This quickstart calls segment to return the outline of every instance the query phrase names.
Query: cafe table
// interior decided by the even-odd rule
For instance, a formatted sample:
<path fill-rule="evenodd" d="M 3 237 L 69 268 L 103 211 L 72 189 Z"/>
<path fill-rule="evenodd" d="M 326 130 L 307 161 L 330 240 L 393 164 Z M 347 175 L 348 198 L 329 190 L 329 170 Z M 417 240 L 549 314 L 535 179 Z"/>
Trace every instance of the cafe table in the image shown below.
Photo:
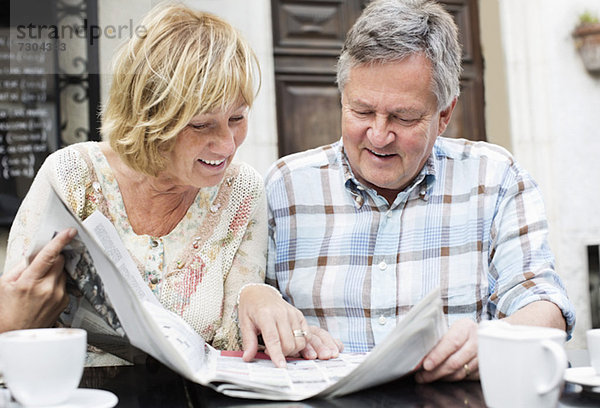
<path fill-rule="evenodd" d="M 213 390 L 187 380 L 155 360 L 144 355 L 136 358 L 136 364 L 86 367 L 80 387 L 102 389 L 115 393 L 119 400 L 117 407 L 130 408 L 154 408 L 227 407 L 252 408 L 261 407 L 284 408 L 325 407 L 331 408 L 386 407 L 480 407 L 485 408 L 485 402 L 479 381 L 439 382 L 428 384 L 417 384 L 412 377 L 408 377 L 342 397 L 327 400 L 313 399 L 297 402 L 254 400 L 228 397 Z M 575 384 L 565 383 L 558 407 L 600 407 L 600 390 L 588 389 Z M 577 367 L 590 365 L 587 350 L 567 350 L 570 366 Z M 18 403 L 10 402 L 4 405 L 10 408 L 19 408 Z M 0 407 L 4 406 L 1 397 Z"/>
<path fill-rule="evenodd" d="M 431 384 L 418 384 L 410 377 L 342 397 L 328 400 L 311 399 L 299 402 L 289 402 L 241 399 L 228 397 L 210 389 L 188 381 L 155 360 L 146 357 L 144 362 L 129 366 L 95 367 L 86 368 L 81 386 L 109 390 L 118 396 L 120 403 L 116 406 L 125 408 L 182 407 L 271 407 L 275 408 L 294 407 L 337 407 L 341 408 L 370 407 L 486 407 L 479 381 L 464 381 L 452 383 L 438 382 Z M 559 403 L 559 407 L 600 407 L 600 394 L 575 384 L 565 383 Z M 571 366 L 589 366 L 589 359 L 586 350 L 566 350 Z"/>

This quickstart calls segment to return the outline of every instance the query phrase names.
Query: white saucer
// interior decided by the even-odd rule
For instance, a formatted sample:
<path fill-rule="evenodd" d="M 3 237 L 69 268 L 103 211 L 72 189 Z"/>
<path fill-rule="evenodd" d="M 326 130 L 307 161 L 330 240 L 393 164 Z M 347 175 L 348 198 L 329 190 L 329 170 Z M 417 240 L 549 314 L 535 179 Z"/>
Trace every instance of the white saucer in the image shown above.
<path fill-rule="evenodd" d="M 564 380 L 568 382 L 580 385 L 587 387 L 600 387 L 600 376 L 596 374 L 596 373 L 593 367 L 575 367 L 566 369 L 564 376 Z"/>
<path fill-rule="evenodd" d="M 96 389 L 78 388 L 68 400 L 60 404 L 51 406 L 46 408 L 111 408 L 117 405 L 118 399 L 116 395 L 109 391 Z"/>

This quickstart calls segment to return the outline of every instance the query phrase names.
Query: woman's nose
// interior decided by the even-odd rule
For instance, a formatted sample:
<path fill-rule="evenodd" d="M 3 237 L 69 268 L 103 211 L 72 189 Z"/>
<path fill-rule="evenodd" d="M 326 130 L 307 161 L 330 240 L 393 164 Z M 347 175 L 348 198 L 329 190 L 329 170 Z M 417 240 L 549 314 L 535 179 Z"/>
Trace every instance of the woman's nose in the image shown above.
<path fill-rule="evenodd" d="M 217 153 L 221 154 L 224 156 L 228 156 L 234 153 L 236 148 L 234 134 L 233 130 L 228 126 L 221 126 L 218 131 L 216 136 L 214 140 L 214 147 Z"/>

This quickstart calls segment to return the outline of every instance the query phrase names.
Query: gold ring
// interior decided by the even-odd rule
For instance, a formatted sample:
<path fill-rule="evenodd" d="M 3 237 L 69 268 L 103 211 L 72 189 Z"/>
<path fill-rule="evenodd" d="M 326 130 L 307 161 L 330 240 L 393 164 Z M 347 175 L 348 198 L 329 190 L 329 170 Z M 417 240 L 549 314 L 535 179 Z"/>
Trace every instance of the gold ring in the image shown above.
<path fill-rule="evenodd" d="M 464 364 L 463 368 L 465 372 L 465 378 L 468 377 L 469 377 L 470 373 L 470 369 L 468 365 L 468 363 L 467 363 L 465 364 Z"/>
<path fill-rule="evenodd" d="M 293 330 L 293 335 L 296 337 L 305 337 L 307 334 L 308 333 L 304 330 L 297 329 Z"/>

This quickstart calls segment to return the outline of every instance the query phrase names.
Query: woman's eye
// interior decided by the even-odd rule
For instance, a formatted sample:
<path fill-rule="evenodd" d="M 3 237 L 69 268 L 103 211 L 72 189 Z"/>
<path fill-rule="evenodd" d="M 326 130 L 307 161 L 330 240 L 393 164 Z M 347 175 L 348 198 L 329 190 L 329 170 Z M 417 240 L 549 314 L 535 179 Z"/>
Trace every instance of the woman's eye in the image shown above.
<path fill-rule="evenodd" d="M 204 123 L 194 124 L 190 123 L 188 126 L 192 127 L 192 128 L 197 130 L 201 130 L 205 129 L 209 127 L 209 125 L 208 123 Z"/>
<path fill-rule="evenodd" d="M 244 118 L 244 116 L 242 115 L 238 116 L 235 116 L 230 118 L 229 121 L 232 122 L 238 122 L 243 120 Z"/>

